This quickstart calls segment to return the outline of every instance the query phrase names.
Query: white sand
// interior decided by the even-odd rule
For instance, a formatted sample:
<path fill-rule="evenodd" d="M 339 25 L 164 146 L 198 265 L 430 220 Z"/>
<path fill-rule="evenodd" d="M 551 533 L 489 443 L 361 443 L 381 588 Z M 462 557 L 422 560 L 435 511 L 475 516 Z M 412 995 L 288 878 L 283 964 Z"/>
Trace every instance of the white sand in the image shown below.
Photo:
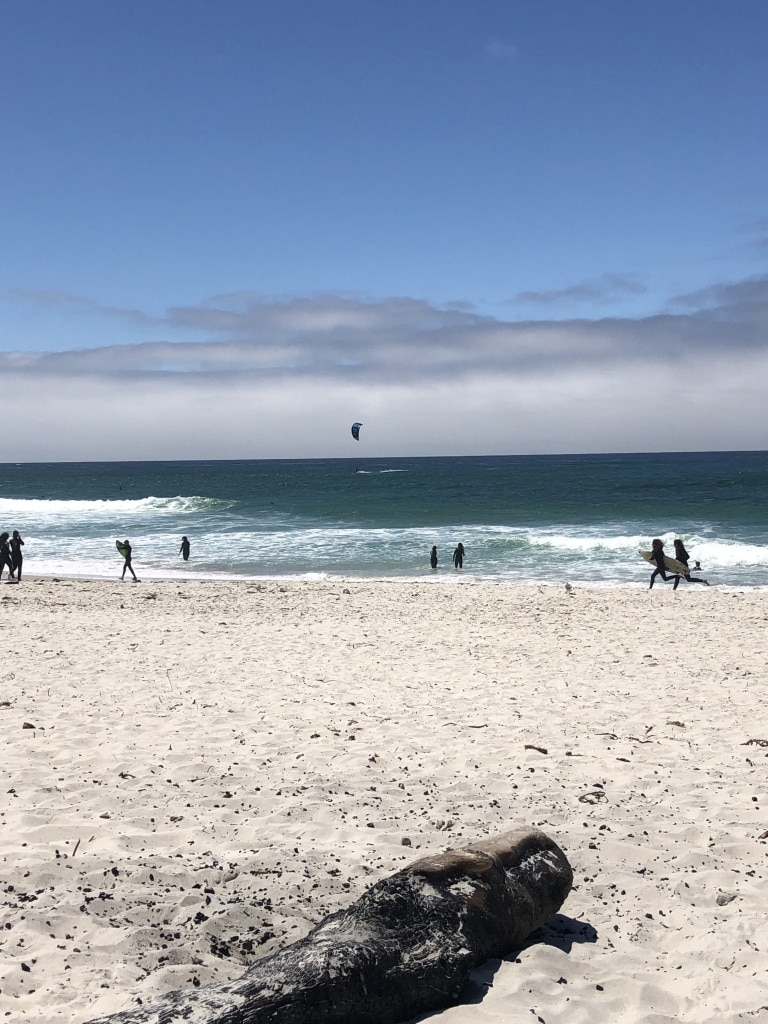
<path fill-rule="evenodd" d="M 0 806 L 0 1020 L 77 1024 L 172 989 L 237 977 L 251 961 L 303 936 L 314 924 L 408 861 L 523 825 L 539 825 L 561 845 L 574 868 L 576 886 L 561 911 L 566 949 L 546 940 L 478 970 L 465 1003 L 434 1016 L 441 1024 L 597 1022 L 765 1022 L 768 1018 L 768 744 L 768 591 L 733 592 L 695 586 L 608 589 L 522 588 L 450 578 L 420 583 L 359 581 L 285 584 L 127 583 L 29 580 L 0 588 L 0 614 L 5 648 L 0 677 L 0 721 L 4 738 Z"/>

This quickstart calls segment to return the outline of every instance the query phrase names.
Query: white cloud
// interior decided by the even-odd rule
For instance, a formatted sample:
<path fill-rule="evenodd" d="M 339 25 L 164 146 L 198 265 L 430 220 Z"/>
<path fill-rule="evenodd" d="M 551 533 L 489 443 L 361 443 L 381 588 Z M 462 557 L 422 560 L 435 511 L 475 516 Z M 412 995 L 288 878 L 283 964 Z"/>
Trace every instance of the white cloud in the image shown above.
<path fill-rule="evenodd" d="M 630 295 L 639 295 L 647 293 L 647 288 L 633 275 L 603 274 L 599 278 L 581 281 L 560 289 L 519 292 L 513 300 L 519 302 L 548 305 L 559 303 L 587 302 L 603 304 L 607 304 Z"/>
<path fill-rule="evenodd" d="M 329 296 L 278 301 L 242 294 L 168 313 L 158 320 L 158 331 L 183 326 L 193 336 L 208 332 L 208 340 L 162 341 L 60 352 L 0 354 L 7 460 L 287 457 L 768 448 L 768 331 L 768 278 L 717 287 L 679 300 L 680 313 L 635 319 L 506 322 L 459 308 L 437 308 L 413 298 L 372 301 Z M 349 438 L 349 425 L 357 418 L 366 424 L 359 446 Z"/>

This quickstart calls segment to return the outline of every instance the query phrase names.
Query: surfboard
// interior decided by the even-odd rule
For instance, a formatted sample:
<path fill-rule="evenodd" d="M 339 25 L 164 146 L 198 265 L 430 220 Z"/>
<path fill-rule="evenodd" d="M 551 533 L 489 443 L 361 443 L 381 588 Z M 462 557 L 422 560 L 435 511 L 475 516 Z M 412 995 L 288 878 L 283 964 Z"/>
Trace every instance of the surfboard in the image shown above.
<path fill-rule="evenodd" d="M 126 549 L 123 541 L 116 540 L 116 547 L 121 557 L 125 558 L 126 554 Z"/>
<path fill-rule="evenodd" d="M 665 567 L 667 571 L 675 575 L 684 575 L 690 572 L 690 569 L 683 563 L 665 554 L 664 559 Z M 652 551 L 640 550 L 639 553 L 646 561 L 656 566 Z"/>

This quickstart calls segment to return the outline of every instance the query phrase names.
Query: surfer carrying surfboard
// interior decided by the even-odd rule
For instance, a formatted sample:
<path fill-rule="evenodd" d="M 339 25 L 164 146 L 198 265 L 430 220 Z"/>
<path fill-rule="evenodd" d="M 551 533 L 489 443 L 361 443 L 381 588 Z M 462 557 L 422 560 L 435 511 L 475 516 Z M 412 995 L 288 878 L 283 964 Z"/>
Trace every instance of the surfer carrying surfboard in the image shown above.
<path fill-rule="evenodd" d="M 674 582 L 673 590 L 678 586 L 680 575 L 671 576 L 667 576 L 664 558 L 663 542 L 658 538 L 652 539 L 652 547 L 650 559 L 647 559 L 657 566 L 651 576 L 649 589 L 652 589 L 657 576 L 660 575 L 664 582 Z"/>
<path fill-rule="evenodd" d="M 675 558 L 680 562 L 688 569 L 689 559 L 688 553 L 681 539 L 674 540 Z M 708 580 L 694 577 L 693 578 L 687 570 L 683 577 L 687 582 L 696 583 L 700 583 L 709 586 Z M 700 565 L 697 561 L 695 568 L 700 570 Z M 677 581 L 675 587 L 677 586 Z"/>
<path fill-rule="evenodd" d="M 131 564 L 132 556 L 132 549 L 128 538 L 122 542 L 121 546 L 118 542 L 118 549 L 124 558 L 124 563 L 121 578 L 124 581 L 126 569 L 130 571 L 134 582 L 138 582 L 138 580 Z"/>

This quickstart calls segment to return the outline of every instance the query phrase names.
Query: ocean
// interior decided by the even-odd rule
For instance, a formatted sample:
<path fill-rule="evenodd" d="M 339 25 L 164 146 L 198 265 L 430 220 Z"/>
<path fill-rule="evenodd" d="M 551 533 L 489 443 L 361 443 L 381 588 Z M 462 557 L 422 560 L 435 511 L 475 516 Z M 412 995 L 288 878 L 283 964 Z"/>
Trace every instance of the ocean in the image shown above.
<path fill-rule="evenodd" d="M 672 540 L 679 536 L 711 584 L 745 587 L 768 586 L 768 452 L 240 461 L 0 464 L 0 530 L 19 530 L 24 540 L 25 574 L 116 579 L 123 568 L 114 540 L 129 538 L 139 579 L 311 579 L 341 577 L 443 580 L 447 577 L 501 582 L 647 586 L 651 567 L 637 555 L 657 535 L 673 555 Z M 452 552 L 460 540 L 467 551 L 461 574 L 452 567 Z M 191 558 L 185 563 L 178 553 L 183 534 L 191 541 Z M 429 568 L 431 546 L 438 546 L 438 570 Z"/>

